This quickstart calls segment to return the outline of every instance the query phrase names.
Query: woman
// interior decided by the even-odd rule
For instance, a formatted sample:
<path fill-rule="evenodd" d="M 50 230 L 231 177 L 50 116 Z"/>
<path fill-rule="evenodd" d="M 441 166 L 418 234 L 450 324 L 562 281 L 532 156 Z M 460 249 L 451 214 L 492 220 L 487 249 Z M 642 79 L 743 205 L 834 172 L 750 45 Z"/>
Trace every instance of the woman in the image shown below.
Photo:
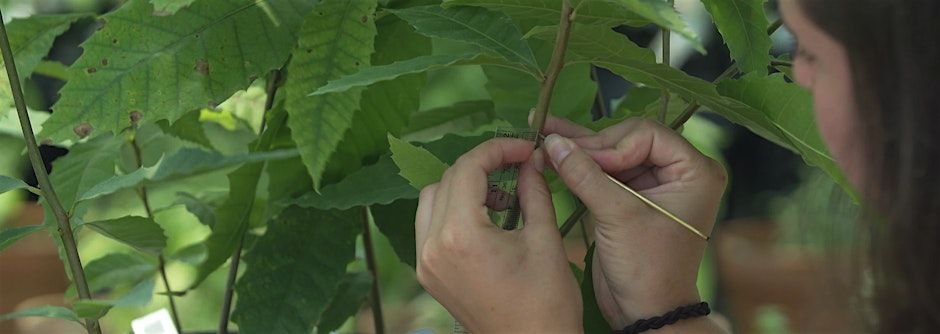
<path fill-rule="evenodd" d="M 588 208 L 596 221 L 596 252 L 593 259 L 596 296 L 606 319 L 617 329 L 700 301 L 694 282 L 706 244 L 605 179 L 603 172 L 612 174 L 703 231 L 711 231 L 725 183 L 724 170 L 670 130 L 649 121 L 631 120 L 596 133 L 561 119 L 552 118 L 547 121 L 544 150 L 533 153 L 531 143 L 508 139 L 491 140 L 468 152 L 447 171 L 439 183 L 422 190 L 416 220 L 419 282 L 472 332 L 581 332 L 581 302 L 577 286 L 569 270 L 555 222 L 550 194 L 539 172 L 549 164 Z M 784 20 L 800 45 L 794 64 L 795 81 L 813 92 L 818 125 L 835 159 L 861 193 L 870 212 L 871 266 L 873 286 L 871 322 L 875 331 L 897 333 L 926 332 L 940 329 L 940 197 L 940 179 L 928 174 L 940 170 L 940 116 L 933 109 L 940 105 L 940 2 L 933 0 L 781 0 Z M 485 212 L 485 175 L 505 163 L 524 162 L 519 181 L 520 202 L 527 225 L 524 230 L 508 232 L 493 228 Z M 722 332 L 708 317 L 691 317 L 666 326 L 655 332 Z"/>

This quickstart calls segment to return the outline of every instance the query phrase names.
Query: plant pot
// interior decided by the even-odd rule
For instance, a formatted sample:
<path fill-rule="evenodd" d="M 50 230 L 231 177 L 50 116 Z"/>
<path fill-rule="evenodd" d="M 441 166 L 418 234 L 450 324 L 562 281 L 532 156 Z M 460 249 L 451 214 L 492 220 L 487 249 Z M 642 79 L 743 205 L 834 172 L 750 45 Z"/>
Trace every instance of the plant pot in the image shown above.
<path fill-rule="evenodd" d="M 48 233 L 40 231 L 19 241 L 0 253 L 0 314 L 11 312 L 24 301 L 33 297 L 54 294 L 60 295 L 67 289 L 69 282 L 64 271 L 64 267 L 58 256 L 56 248 Z M 6 224 L 4 228 L 41 224 L 43 220 L 43 212 L 42 207 L 34 202 L 24 203 L 22 210 Z M 0 322 L 0 333 L 19 333 L 13 321 Z M 58 303 L 62 302 L 61 297 Z"/>
<path fill-rule="evenodd" d="M 730 315 L 735 331 L 745 333 L 758 332 L 757 316 L 763 306 L 774 305 L 787 317 L 789 330 L 798 333 L 834 333 L 857 332 L 857 328 L 852 327 L 852 311 L 846 306 L 854 285 L 839 280 L 840 275 L 850 273 L 847 261 L 837 261 L 822 254 L 815 254 L 796 248 L 781 247 L 777 241 L 776 224 L 765 220 L 750 219 L 725 222 L 714 240 L 720 283 L 730 305 Z"/>

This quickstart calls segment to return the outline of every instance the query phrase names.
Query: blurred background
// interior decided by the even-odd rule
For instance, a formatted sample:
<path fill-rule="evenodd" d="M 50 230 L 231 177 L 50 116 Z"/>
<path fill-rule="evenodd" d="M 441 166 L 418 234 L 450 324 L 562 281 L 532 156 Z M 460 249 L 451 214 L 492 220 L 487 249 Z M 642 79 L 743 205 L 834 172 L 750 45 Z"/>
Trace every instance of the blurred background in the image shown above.
<path fill-rule="evenodd" d="M 858 209 L 849 198 L 822 173 L 806 166 L 799 157 L 717 117 L 702 112 L 685 126 L 684 133 L 697 147 L 725 164 L 731 179 L 712 243 L 700 272 L 701 295 L 740 333 L 837 333 L 855 330 L 849 309 L 835 304 L 859 290 L 850 278 L 854 264 L 848 260 L 855 252 L 854 222 Z M 45 304 L 63 305 L 69 284 L 49 235 L 38 232 L 0 253 L 0 314 Z M 385 321 L 390 333 L 427 332 L 450 333 L 454 322 L 447 312 L 417 284 L 413 270 L 399 261 L 382 233 L 374 231 Z M 168 255 L 205 238 L 209 231 L 178 201 L 182 192 L 224 196 L 227 185 L 225 171 L 149 189 L 157 220 L 168 233 Z M 707 45 L 707 57 L 693 51 L 682 38 L 672 38 L 672 64 L 697 77 L 713 81 L 730 63 L 730 57 L 699 0 L 676 0 L 676 5 Z M 244 136 L 259 120 L 265 96 L 260 84 L 237 95 L 214 110 L 217 119 L 206 122 L 214 146 L 230 154 L 241 151 L 251 136 Z M 463 66 L 431 72 L 421 105 L 422 111 L 466 100 L 488 99 L 485 74 L 478 66 Z M 225 280 L 225 270 L 218 270 L 202 287 L 176 300 L 187 330 L 214 330 Z M 106 13 L 120 4 L 120 0 L 0 0 L 5 20 L 33 15 L 78 12 Z M 0 120 L 0 174 L 19 177 L 36 184 L 23 150 L 15 115 Z M 29 193 L 23 191 L 0 194 L 0 229 L 42 223 L 42 210 Z M 85 19 L 58 38 L 48 59 L 70 65 L 81 53 L 78 44 L 95 29 L 94 22 Z M 634 87 L 599 68 L 595 74 L 600 88 L 592 115 L 601 117 Z M 82 333 L 80 326 L 59 320 L 30 318 L 0 323 L 0 333 Z M 63 81 L 39 73 L 28 80 L 25 88 L 33 110 L 49 110 Z M 101 321 L 106 332 L 127 333 L 130 320 L 166 306 L 164 298 L 155 297 L 145 308 L 116 308 Z M 89 217 L 106 218 L 144 211 L 132 196 L 112 196 L 89 209 Z M 85 262 L 115 252 L 128 252 L 127 247 L 91 233 L 82 233 L 78 244 Z M 154 158 L 181 145 L 177 140 L 146 135 L 160 130 L 143 128 L 139 137 Z M 566 240 L 570 261 L 583 268 L 586 239 L 577 227 Z M 659 30 L 629 28 L 620 31 L 639 44 L 659 50 Z M 365 303 L 359 315 L 339 331 L 343 333 L 372 333 L 371 311 Z M 189 282 L 196 272 L 185 260 L 171 262 L 168 268 L 171 281 Z M 774 55 L 788 55 L 794 48 L 792 37 L 783 28 L 774 35 Z M 47 163 L 68 152 L 64 148 L 42 147 Z M 573 206 L 572 199 L 559 199 L 559 217 L 566 217 Z M 766 4 L 771 21 L 777 18 L 775 0 Z M 354 266 L 366 266 L 361 250 Z M 455 47 L 443 41 L 435 41 L 435 48 Z"/>

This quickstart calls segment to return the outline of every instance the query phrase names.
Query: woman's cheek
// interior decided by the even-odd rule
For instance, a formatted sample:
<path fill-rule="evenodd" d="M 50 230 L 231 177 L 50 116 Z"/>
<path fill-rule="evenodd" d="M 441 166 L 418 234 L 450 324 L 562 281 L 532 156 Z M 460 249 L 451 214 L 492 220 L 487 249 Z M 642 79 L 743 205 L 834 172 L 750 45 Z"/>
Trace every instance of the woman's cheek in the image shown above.
<path fill-rule="evenodd" d="M 862 157 L 863 152 L 860 138 L 858 138 L 858 122 L 850 78 L 836 78 L 819 75 L 814 80 L 813 89 L 814 103 L 817 125 L 820 130 L 821 135 L 833 157 L 851 182 L 856 186 L 861 186 L 864 165 Z"/>

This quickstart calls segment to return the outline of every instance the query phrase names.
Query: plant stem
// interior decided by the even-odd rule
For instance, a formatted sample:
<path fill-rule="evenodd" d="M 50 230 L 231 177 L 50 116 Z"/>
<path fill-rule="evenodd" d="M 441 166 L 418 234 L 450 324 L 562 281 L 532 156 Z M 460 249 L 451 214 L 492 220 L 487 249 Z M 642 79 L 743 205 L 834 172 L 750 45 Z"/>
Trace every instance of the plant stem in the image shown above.
<path fill-rule="evenodd" d="M 247 233 L 242 233 L 239 237 L 239 242 L 235 251 L 232 255 L 229 271 L 224 292 L 223 300 L 218 327 L 217 334 L 227 334 L 230 314 L 240 262 L 240 257 L 244 246 L 245 238 Z M 271 73 L 267 83 L 266 90 L 267 95 L 261 122 L 259 127 L 259 139 L 252 151 L 259 151 L 263 142 L 260 137 L 264 134 L 267 127 L 267 112 L 273 108 L 275 101 L 276 93 L 281 83 L 281 70 L 276 70 Z M 247 213 L 250 214 L 250 208 Z"/>
<path fill-rule="evenodd" d="M 688 121 L 691 117 L 701 106 L 697 103 L 692 102 L 669 126 L 674 130 L 677 130 Z M 587 211 L 584 207 L 583 203 L 579 202 L 576 209 L 568 218 L 565 225 L 562 226 L 563 229 L 570 221 L 579 221 Z M 720 76 L 713 81 L 715 83 L 728 78 L 732 77 L 738 73 L 739 69 L 737 64 L 731 64 Z M 771 35 L 777 31 L 783 24 L 782 20 L 779 19 L 768 26 L 767 34 Z M 563 231 L 562 236 L 565 236 L 567 233 Z"/>
<path fill-rule="evenodd" d="M 158 268 L 166 291 L 171 314 L 174 326 L 178 333 L 182 333 L 182 328 L 175 302 L 172 289 L 169 282 L 165 266 L 165 258 L 162 253 L 158 255 Z M 154 219 L 154 215 L 150 203 L 147 188 L 142 183 L 138 190 L 138 194 L 145 209 L 148 218 Z M 143 168 L 142 151 L 136 139 L 136 133 L 133 138 L 129 141 L 133 150 L 136 168 Z"/>
<path fill-rule="evenodd" d="M 570 34 L 571 24 L 571 17 L 574 9 L 571 5 L 569 0 L 562 0 L 562 5 L 558 30 L 553 51 L 544 80 L 542 80 L 538 101 L 536 105 L 533 118 L 532 127 L 540 134 L 542 130 L 549 111 L 549 107 L 555 85 L 559 75 L 564 66 L 564 59 Z M 540 140 L 540 136 L 536 136 L 536 146 L 539 146 Z"/>
<path fill-rule="evenodd" d="M 772 60 L 771 63 L 772 66 L 779 66 L 792 67 L 793 65 L 794 64 L 790 61 L 780 60 Z"/>
<path fill-rule="evenodd" d="M 220 316 L 218 331 L 219 334 L 228 334 L 228 328 L 230 312 L 234 293 L 234 283 L 236 282 L 238 270 L 240 263 L 240 255 L 243 249 L 245 236 L 244 233 L 240 239 L 237 247 L 232 257 L 225 288 L 222 308 Z"/>
<path fill-rule="evenodd" d="M 10 83 L 13 97 L 29 158 L 43 196 L 50 206 L 55 216 L 58 229 L 68 261 L 69 266 L 80 299 L 91 299 L 91 294 L 89 289 L 72 229 L 70 223 L 70 217 L 60 201 L 51 183 L 39 150 L 29 117 L 20 81 L 5 25 L 2 18 L 2 11 L 0 11 L 0 48 Z M 100 328 L 97 319 L 85 319 L 85 328 L 90 333 L 100 333 Z"/>
<path fill-rule="evenodd" d="M 671 30 L 663 27 L 661 31 L 662 37 L 662 65 L 671 66 Z M 664 89 L 662 91 L 662 96 L 661 109 L 658 117 L 658 121 L 665 125 L 669 107 L 670 94 L 668 90 Z M 669 0 L 669 5 L 674 7 L 674 0 Z"/>
<path fill-rule="evenodd" d="M 584 219 L 581 219 L 579 224 L 582 234 L 582 238 L 585 246 L 585 250 L 590 248 L 590 243 L 589 238 L 587 232 L 586 223 L 585 225 Z"/>
<path fill-rule="evenodd" d="M 563 239 L 571 231 L 576 223 L 581 220 L 583 216 L 587 211 L 586 206 L 581 202 L 577 200 L 577 205 L 574 211 L 565 222 L 559 229 Z"/>
<path fill-rule="evenodd" d="M 362 212 L 363 242 L 365 250 L 367 266 L 373 278 L 372 283 L 370 300 L 372 305 L 371 307 L 374 321 L 375 333 L 379 334 L 383 334 L 385 330 L 384 320 L 381 303 L 381 299 L 379 283 L 379 278 L 374 247 L 371 235 L 371 228 L 369 220 L 369 206 L 364 206 Z"/>

